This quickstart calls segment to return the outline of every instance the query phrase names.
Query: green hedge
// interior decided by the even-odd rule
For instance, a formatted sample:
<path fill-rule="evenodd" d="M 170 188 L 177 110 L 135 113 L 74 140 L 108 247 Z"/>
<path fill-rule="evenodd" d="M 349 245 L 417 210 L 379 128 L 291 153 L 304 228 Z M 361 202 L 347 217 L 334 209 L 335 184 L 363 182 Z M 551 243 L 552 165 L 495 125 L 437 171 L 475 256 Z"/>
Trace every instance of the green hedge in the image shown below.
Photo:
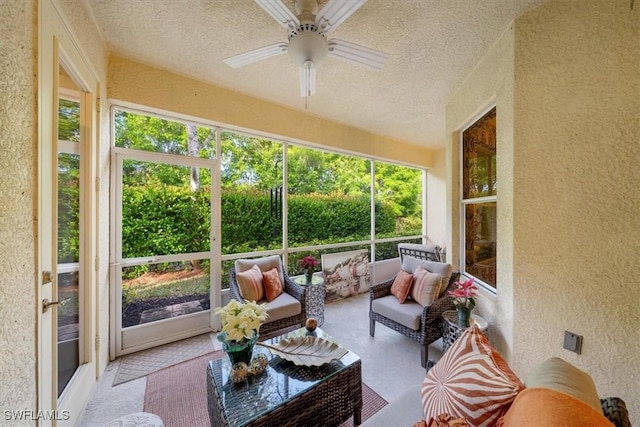
<path fill-rule="evenodd" d="M 207 187 L 195 193 L 185 188 L 152 184 L 138 187 L 131 186 L 123 188 L 122 242 L 124 258 L 176 253 L 209 251 L 209 191 Z M 368 197 L 309 195 L 296 195 L 288 198 L 288 225 L 289 243 L 294 246 L 367 239 L 370 235 L 370 209 Z M 223 214 L 222 231 L 223 254 L 277 248 L 281 247 L 282 218 L 276 212 L 272 212 L 270 195 L 251 190 L 243 191 L 228 191 L 223 191 L 221 210 Z M 397 224 L 392 206 L 381 204 L 376 206 L 376 233 L 393 233 Z"/>

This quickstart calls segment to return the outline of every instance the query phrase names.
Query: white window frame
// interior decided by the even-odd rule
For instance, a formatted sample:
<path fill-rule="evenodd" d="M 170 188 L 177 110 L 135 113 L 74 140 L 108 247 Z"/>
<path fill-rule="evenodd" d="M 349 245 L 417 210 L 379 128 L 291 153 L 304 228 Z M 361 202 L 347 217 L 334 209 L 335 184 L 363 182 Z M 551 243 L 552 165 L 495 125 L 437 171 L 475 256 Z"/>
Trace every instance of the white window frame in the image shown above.
<path fill-rule="evenodd" d="M 498 189 L 495 195 L 464 199 L 464 181 L 463 177 L 464 171 L 464 132 L 475 124 L 480 119 L 497 106 L 493 104 L 473 117 L 462 129 L 459 133 L 459 198 L 460 202 L 459 209 L 459 228 L 460 232 L 459 236 L 459 270 L 464 277 L 471 278 L 475 278 L 474 282 L 492 294 L 496 295 L 498 286 L 497 277 L 495 286 L 488 283 L 466 271 L 466 206 L 471 205 L 489 203 L 496 203 L 496 210 L 498 202 Z M 496 269 L 498 257 L 496 251 Z M 497 216 L 496 218 L 496 231 L 497 229 Z M 496 244 L 498 239 L 496 237 Z"/>

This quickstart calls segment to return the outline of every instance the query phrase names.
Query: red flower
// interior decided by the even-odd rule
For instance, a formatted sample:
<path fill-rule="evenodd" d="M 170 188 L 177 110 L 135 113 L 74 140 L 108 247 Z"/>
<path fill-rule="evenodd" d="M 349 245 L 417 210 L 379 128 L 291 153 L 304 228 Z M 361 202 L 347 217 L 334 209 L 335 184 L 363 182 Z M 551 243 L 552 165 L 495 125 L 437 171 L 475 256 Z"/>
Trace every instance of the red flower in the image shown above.
<path fill-rule="evenodd" d="M 304 269 L 308 269 L 316 267 L 318 265 L 318 261 L 312 256 L 306 256 L 299 261 L 300 267 Z"/>

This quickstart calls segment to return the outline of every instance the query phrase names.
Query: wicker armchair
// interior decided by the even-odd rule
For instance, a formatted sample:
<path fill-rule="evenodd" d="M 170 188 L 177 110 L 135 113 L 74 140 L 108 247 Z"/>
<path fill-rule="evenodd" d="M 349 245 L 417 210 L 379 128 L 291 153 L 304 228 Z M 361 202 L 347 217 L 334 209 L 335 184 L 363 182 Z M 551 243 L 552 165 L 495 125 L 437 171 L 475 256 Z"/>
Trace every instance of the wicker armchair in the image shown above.
<path fill-rule="evenodd" d="M 239 262 L 255 263 L 262 269 L 260 261 L 270 259 L 276 257 L 282 273 L 284 293 L 294 298 L 300 303 L 301 309 L 299 313 L 288 317 L 273 320 L 267 319 L 267 321 L 260 326 L 260 335 L 265 336 L 283 329 L 294 327 L 298 328 L 304 326 L 306 319 L 306 300 L 305 295 L 306 289 L 302 286 L 295 283 L 287 274 L 283 267 L 279 256 L 274 256 L 261 259 L 251 260 L 239 260 L 235 262 L 237 267 Z M 231 298 L 244 303 L 244 299 L 241 294 L 236 275 L 236 267 L 232 267 L 230 271 L 229 291 Z M 278 300 L 277 298 L 271 303 L 267 303 L 267 314 L 271 305 Z M 266 265 L 273 264 L 272 261 Z M 262 301 L 266 303 L 266 300 Z"/>
<path fill-rule="evenodd" d="M 445 292 L 441 292 L 439 297 L 432 305 L 423 308 L 420 323 L 419 329 L 415 330 L 397 322 L 373 310 L 373 304 L 374 300 L 390 295 L 390 290 L 395 277 L 387 281 L 371 287 L 370 292 L 370 308 L 369 312 L 370 322 L 370 336 L 375 336 L 375 323 L 378 322 L 418 342 L 421 346 L 421 366 L 427 369 L 428 359 L 428 346 L 443 336 L 443 320 L 442 315 L 445 311 L 455 309 L 452 299 Z M 398 244 L 401 261 L 407 256 L 427 260 L 440 262 L 439 247 L 410 244 Z M 452 290 L 459 274 L 454 272 L 447 286 L 447 290 Z M 418 304 L 412 302 L 408 304 Z"/>

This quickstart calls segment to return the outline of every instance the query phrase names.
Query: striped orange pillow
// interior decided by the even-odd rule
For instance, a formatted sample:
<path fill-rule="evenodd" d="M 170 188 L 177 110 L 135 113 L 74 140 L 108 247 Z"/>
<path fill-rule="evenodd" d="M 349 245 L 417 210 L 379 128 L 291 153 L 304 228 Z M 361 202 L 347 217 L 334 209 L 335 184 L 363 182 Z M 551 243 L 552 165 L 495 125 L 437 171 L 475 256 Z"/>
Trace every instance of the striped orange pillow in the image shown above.
<path fill-rule="evenodd" d="M 417 302 L 424 307 L 430 306 L 436 299 L 439 294 L 442 280 L 442 276 L 436 273 L 432 273 L 421 266 L 414 271 L 413 278 L 413 284 L 409 294 L 413 300 Z"/>
<path fill-rule="evenodd" d="M 444 413 L 466 419 L 473 427 L 493 426 L 509 407 L 524 386 L 497 351 L 493 348 L 476 324 L 466 330 L 427 374 L 422 384 L 422 401 L 426 420 Z"/>
<path fill-rule="evenodd" d="M 243 272 L 238 272 L 236 276 L 240 291 L 241 296 L 246 300 L 255 302 L 260 301 L 265 298 L 265 295 L 263 283 L 263 274 L 257 265 L 254 265 L 253 267 Z"/>

